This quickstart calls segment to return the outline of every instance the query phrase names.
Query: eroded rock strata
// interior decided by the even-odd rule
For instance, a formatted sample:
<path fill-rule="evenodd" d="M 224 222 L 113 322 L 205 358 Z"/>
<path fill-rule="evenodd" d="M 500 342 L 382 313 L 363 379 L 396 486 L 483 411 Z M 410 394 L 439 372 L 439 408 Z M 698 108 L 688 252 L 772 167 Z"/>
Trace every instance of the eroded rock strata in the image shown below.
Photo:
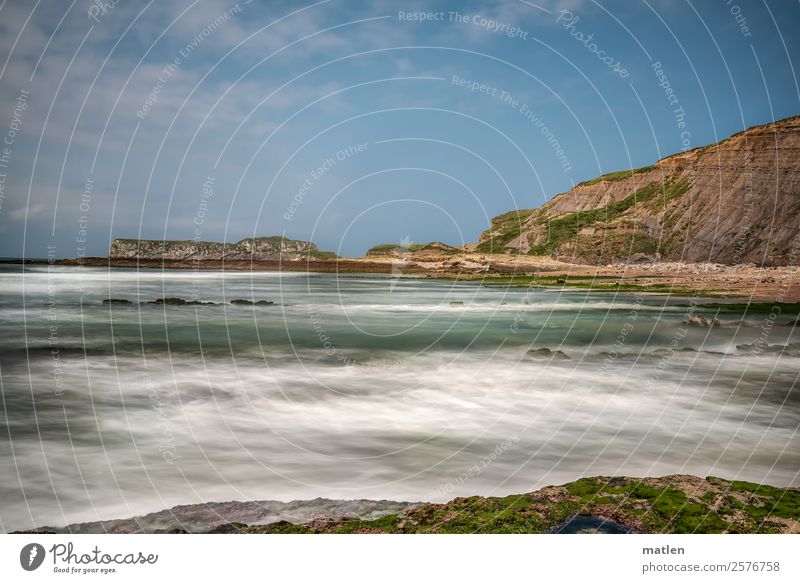
<path fill-rule="evenodd" d="M 536 209 L 513 211 L 494 218 L 490 229 L 482 233 L 477 250 L 484 252 L 508 252 L 550 256 L 564 261 L 603 264 L 621 258 L 645 261 L 657 259 L 690 262 L 711 262 L 725 264 L 790 265 L 795 263 L 800 245 L 800 116 L 751 128 L 718 143 L 664 158 L 652 166 L 607 174 L 580 184 Z"/>

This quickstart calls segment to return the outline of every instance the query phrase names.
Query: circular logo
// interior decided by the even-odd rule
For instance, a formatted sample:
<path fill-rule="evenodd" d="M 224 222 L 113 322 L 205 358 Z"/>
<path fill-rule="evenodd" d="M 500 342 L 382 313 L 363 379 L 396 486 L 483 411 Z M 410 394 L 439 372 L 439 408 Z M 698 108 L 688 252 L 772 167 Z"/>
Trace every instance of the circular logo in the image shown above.
<path fill-rule="evenodd" d="M 20 553 L 20 563 L 23 569 L 27 571 L 33 571 L 40 567 L 45 558 L 45 550 L 43 546 L 37 543 L 30 543 L 23 547 Z"/>

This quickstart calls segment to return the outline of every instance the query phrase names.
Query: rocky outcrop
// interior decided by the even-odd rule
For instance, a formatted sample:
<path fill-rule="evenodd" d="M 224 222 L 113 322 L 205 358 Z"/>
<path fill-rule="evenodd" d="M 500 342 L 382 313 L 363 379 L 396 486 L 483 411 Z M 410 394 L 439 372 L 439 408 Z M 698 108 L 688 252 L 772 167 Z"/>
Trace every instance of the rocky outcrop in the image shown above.
<path fill-rule="evenodd" d="M 415 253 L 426 246 L 421 244 L 406 243 L 405 242 L 398 244 L 382 244 L 376 245 L 369 249 L 365 256 L 368 258 L 385 258 L 389 259 L 394 258 L 410 257 L 412 253 Z"/>
<path fill-rule="evenodd" d="M 337 258 L 334 253 L 321 251 L 311 242 L 288 239 L 280 236 L 243 239 L 235 243 L 223 243 L 187 240 L 176 241 L 162 240 L 116 239 L 110 245 L 109 259 L 115 260 L 126 259 L 181 261 L 217 261 L 221 260 L 238 261 L 296 261 L 308 259 L 320 260 Z"/>
<path fill-rule="evenodd" d="M 244 299 L 233 299 L 230 303 L 234 305 L 260 306 L 270 306 L 275 304 L 275 301 L 265 300 L 256 300 L 256 301 Z"/>
<path fill-rule="evenodd" d="M 334 500 L 317 498 L 312 500 L 303 500 L 284 502 L 270 500 L 217 502 L 183 505 L 137 517 L 73 524 L 62 527 L 43 526 L 33 531 L 43 533 L 70 534 L 106 533 L 110 534 L 198 532 L 206 532 L 218 526 L 230 523 L 258 524 L 263 525 L 281 521 L 304 523 L 321 519 L 339 519 L 345 517 L 368 520 L 400 512 L 415 505 L 411 503 L 401 502 L 365 500 Z"/>
<path fill-rule="evenodd" d="M 800 246 L 800 116 L 751 128 L 718 143 L 664 158 L 653 166 L 608 174 L 580 184 L 566 193 L 560 194 L 538 209 L 514 211 L 493 219 L 491 227 L 481 235 L 477 251 L 548 255 L 564 261 L 597 264 L 636 257 L 638 261 L 662 259 L 676 261 L 733 264 L 752 263 L 765 266 L 795 264 Z"/>
<path fill-rule="evenodd" d="M 690 475 L 670 475 L 661 477 L 589 477 L 559 486 L 549 486 L 530 493 L 501 497 L 460 497 L 443 504 L 358 500 L 347 501 L 321 499 L 287 502 L 231 502 L 185 505 L 135 518 L 78 524 L 58 528 L 44 527 L 27 532 L 54 533 L 210 532 L 215 533 L 396 533 L 556 533 L 579 532 L 700 533 L 800 533 L 800 489 L 780 488 L 743 481 L 730 481 L 715 477 L 702 478 Z M 589 522 L 583 527 L 575 523 Z"/>
<path fill-rule="evenodd" d="M 146 302 L 147 304 L 168 305 L 192 306 L 199 305 L 215 305 L 214 302 L 201 301 L 197 300 L 186 300 L 181 298 L 171 297 L 165 298 L 158 298 L 158 299 Z"/>

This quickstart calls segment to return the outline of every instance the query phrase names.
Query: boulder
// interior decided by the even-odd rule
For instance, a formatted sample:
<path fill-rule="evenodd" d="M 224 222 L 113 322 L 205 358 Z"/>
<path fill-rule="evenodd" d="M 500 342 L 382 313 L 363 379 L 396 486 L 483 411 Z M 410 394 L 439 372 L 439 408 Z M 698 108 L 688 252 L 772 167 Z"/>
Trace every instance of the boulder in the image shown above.
<path fill-rule="evenodd" d="M 709 325 L 709 324 L 705 317 L 699 314 L 695 314 L 690 317 L 685 323 L 690 326 L 701 327 L 705 327 Z"/>

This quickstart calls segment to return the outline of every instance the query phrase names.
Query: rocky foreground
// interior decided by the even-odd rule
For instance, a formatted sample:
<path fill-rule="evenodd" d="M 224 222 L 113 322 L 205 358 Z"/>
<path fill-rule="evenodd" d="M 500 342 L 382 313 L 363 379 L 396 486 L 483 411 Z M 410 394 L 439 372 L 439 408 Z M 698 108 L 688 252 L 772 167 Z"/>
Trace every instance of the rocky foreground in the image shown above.
<path fill-rule="evenodd" d="M 717 533 L 800 533 L 800 490 L 778 488 L 741 481 L 729 481 L 714 477 L 703 478 L 687 475 L 673 475 L 657 478 L 595 477 L 581 479 L 561 486 L 549 486 L 531 493 L 497 498 L 476 496 L 456 499 L 444 504 L 377 501 L 336 501 L 323 499 L 289 502 L 232 502 L 182 506 L 138 518 L 79 524 L 57 529 L 45 527 L 35 532 L 82 533 L 104 532 L 117 533 L 142 532 L 198 533 L 396 533 L 553 533 L 564 532 Z"/>

